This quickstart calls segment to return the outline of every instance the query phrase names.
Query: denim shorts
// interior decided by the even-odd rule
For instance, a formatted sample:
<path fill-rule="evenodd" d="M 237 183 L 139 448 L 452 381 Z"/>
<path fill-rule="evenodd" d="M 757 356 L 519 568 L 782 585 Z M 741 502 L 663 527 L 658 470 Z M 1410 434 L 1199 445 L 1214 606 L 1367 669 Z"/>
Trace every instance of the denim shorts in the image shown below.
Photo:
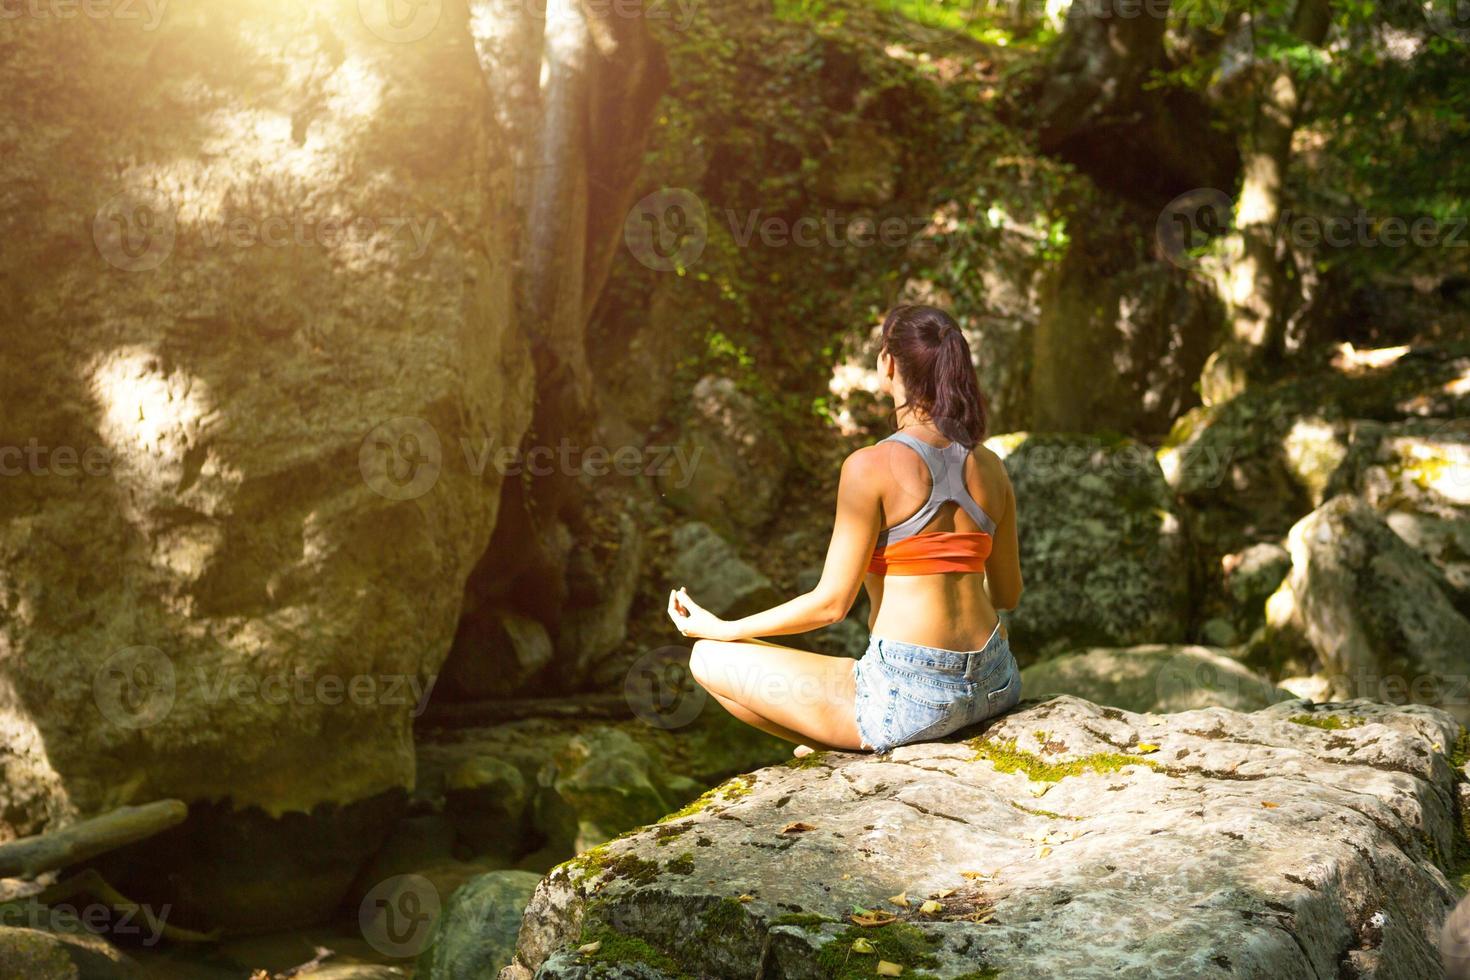
<path fill-rule="evenodd" d="M 983 648 L 969 652 L 953 651 L 872 636 L 865 654 L 854 667 L 856 725 L 864 746 L 882 752 L 906 743 L 938 738 L 1000 714 L 1015 706 L 1020 699 L 1020 670 L 998 625 Z"/>

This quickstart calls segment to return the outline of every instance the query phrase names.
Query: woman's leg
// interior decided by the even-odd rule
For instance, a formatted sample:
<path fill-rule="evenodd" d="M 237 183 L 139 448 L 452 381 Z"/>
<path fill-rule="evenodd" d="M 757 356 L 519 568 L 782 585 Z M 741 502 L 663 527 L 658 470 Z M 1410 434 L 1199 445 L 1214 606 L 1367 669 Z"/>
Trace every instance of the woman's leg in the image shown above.
<path fill-rule="evenodd" d="M 695 643 L 689 669 L 697 681 L 725 705 L 732 703 L 749 714 L 731 711 L 744 721 L 788 740 L 851 750 L 862 748 L 855 721 L 853 668 L 856 662 L 846 657 L 826 656 L 757 640 L 719 641 L 701 639 Z"/>
<path fill-rule="evenodd" d="M 751 726 L 783 739 L 802 744 L 816 743 L 815 748 L 823 749 L 832 747 L 817 743 L 817 740 L 774 723 L 732 699 L 710 692 L 713 697 L 733 716 Z"/>

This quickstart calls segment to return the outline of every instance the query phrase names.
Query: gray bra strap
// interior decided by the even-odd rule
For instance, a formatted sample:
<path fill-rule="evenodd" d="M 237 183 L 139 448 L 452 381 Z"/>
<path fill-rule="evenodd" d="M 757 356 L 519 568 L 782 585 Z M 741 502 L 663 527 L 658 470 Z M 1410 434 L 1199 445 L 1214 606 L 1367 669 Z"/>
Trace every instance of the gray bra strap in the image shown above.
<path fill-rule="evenodd" d="M 943 448 L 933 446 L 913 436 L 901 432 L 893 434 L 882 441 L 897 441 L 915 450 L 924 461 L 931 475 L 932 487 L 928 501 L 913 515 L 899 524 L 879 532 L 879 546 L 897 542 L 912 536 L 922 530 L 946 502 L 954 501 L 987 533 L 994 534 L 996 524 L 971 496 L 964 482 L 964 467 L 970 452 L 962 443 L 954 442 Z"/>

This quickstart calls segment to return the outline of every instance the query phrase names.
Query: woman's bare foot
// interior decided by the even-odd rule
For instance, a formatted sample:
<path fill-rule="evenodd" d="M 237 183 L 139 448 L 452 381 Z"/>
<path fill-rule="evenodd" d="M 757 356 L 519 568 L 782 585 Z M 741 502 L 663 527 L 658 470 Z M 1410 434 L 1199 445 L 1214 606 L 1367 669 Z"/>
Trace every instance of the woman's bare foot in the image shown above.
<path fill-rule="evenodd" d="M 814 750 L 810 747 L 804 744 L 798 744 L 793 751 L 793 756 L 796 758 L 803 758 L 812 754 Z"/>

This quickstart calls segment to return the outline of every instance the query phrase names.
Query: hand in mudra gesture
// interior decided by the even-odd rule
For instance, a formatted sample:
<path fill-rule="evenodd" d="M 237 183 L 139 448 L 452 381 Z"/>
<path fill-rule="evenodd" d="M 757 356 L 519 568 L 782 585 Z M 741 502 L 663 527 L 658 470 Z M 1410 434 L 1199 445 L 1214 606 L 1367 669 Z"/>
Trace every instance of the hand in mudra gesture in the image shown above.
<path fill-rule="evenodd" d="M 729 624 L 694 602 L 683 588 L 670 591 L 669 597 L 668 614 L 676 627 L 683 636 L 694 638 L 725 639 Z"/>

